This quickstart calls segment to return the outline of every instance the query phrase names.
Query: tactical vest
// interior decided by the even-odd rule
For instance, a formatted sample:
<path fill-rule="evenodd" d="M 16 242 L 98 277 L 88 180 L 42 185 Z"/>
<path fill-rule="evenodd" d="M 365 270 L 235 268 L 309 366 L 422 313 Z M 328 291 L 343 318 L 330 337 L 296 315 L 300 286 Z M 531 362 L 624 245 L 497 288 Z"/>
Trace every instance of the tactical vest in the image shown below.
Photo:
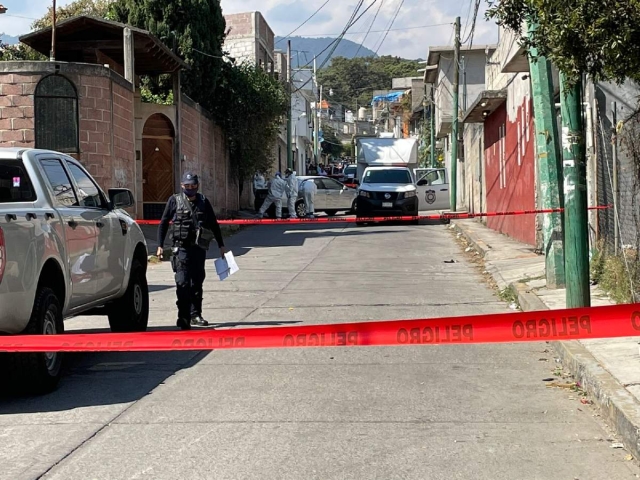
<path fill-rule="evenodd" d="M 200 223 L 203 213 L 204 197 L 200 194 L 197 195 L 196 200 L 192 206 L 184 193 L 174 194 L 176 202 L 176 213 L 173 221 L 172 238 L 174 244 L 185 246 L 193 245 L 195 242 L 197 229 Z"/>

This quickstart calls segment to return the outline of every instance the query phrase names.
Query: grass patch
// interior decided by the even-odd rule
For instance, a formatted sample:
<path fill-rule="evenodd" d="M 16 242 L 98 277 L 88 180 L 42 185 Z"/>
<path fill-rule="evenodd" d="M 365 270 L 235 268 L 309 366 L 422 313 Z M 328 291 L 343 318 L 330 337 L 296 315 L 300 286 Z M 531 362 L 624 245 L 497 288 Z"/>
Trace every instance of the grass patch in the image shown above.
<path fill-rule="evenodd" d="M 498 297 L 503 301 L 509 304 L 515 304 L 519 306 L 519 304 L 517 294 L 510 288 L 508 287 L 503 289 L 498 292 Z"/>
<path fill-rule="evenodd" d="M 606 250 L 601 244 L 592 258 L 590 268 L 592 281 L 600 286 L 616 303 L 623 304 L 634 303 L 634 295 L 631 283 L 636 287 L 640 284 L 636 262 L 636 253 L 629 250 L 625 251 L 631 272 L 631 277 L 627 267 L 623 254 L 615 255 L 611 255 L 607 254 Z"/>

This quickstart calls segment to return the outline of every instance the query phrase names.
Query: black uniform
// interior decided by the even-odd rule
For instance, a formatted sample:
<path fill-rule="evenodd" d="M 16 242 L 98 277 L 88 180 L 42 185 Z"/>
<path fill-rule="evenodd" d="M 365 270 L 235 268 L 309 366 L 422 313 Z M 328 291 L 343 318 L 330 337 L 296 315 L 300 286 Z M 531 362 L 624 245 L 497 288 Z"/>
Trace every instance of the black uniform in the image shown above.
<path fill-rule="evenodd" d="M 224 246 L 221 230 L 209 199 L 198 193 L 194 201 L 190 201 L 184 192 L 171 197 L 167 203 L 158 230 L 158 245 L 163 246 L 169 228 L 169 222 L 173 221 L 170 235 L 173 245 L 172 267 L 174 272 L 177 289 L 177 298 L 178 316 L 187 326 L 192 319 L 201 317 L 203 293 L 203 284 L 206 276 L 205 269 L 206 251 L 196 244 L 196 236 L 197 228 L 201 226 L 213 232 L 220 249 Z"/>

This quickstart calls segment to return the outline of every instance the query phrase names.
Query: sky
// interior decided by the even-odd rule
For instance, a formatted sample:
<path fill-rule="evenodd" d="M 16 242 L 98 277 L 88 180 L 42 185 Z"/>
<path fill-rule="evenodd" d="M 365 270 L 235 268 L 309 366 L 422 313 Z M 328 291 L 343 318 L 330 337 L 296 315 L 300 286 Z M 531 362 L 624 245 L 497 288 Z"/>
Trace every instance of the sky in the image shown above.
<path fill-rule="evenodd" d="M 392 55 L 407 58 L 426 58 L 428 47 L 453 44 L 453 24 L 457 15 L 461 17 L 463 41 L 467 35 L 473 14 L 472 0 L 376 0 L 373 5 L 345 37 L 358 43 L 364 41 L 364 45 L 382 55 Z M 297 27 L 327 0 L 222 0 L 223 14 L 258 10 L 263 14 L 276 35 L 285 36 Z M 318 14 L 294 34 L 302 36 L 334 36 L 342 31 L 357 4 L 357 0 L 329 0 Z M 15 36 L 29 32 L 32 20 L 44 14 L 51 0 L 0 0 L 8 10 L 6 14 L 0 16 L 0 33 Z M 482 6 L 479 13 L 473 43 L 478 45 L 496 42 L 498 36 L 496 24 L 483 20 L 487 2 L 482 0 Z M 400 5 L 399 11 L 391 30 L 383 41 L 384 34 Z M 58 5 L 65 5 L 72 0 L 58 0 Z M 369 5 L 375 0 L 365 0 L 365 6 Z M 379 12 L 373 23 L 375 14 L 380 6 Z M 371 26 L 371 34 L 365 35 Z"/>

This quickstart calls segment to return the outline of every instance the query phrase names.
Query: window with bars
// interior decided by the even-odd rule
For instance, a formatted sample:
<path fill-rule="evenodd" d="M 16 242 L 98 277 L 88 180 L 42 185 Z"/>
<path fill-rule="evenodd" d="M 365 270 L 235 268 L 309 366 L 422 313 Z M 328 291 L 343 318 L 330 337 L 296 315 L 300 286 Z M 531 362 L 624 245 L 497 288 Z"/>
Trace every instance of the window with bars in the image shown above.
<path fill-rule="evenodd" d="M 65 153 L 79 153 L 78 140 L 79 136 L 78 103 L 77 91 L 72 83 L 65 77 L 57 74 L 47 76 L 40 80 L 36 88 L 34 99 L 35 115 L 35 148 L 47 149 Z"/>

